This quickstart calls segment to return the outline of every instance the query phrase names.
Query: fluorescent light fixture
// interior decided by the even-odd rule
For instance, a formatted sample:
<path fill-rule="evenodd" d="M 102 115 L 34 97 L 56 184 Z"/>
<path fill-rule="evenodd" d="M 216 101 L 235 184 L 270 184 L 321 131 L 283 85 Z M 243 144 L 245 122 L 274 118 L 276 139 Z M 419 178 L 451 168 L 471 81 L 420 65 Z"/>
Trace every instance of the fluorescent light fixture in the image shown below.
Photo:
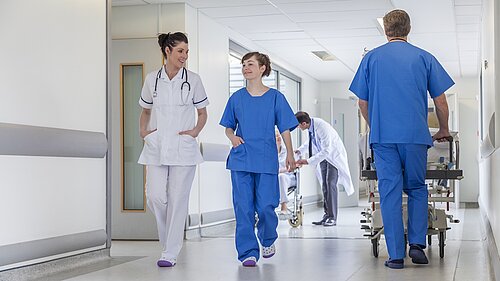
<path fill-rule="evenodd" d="M 376 19 L 377 23 L 377 28 L 381 34 L 385 36 L 384 26 L 383 22 L 383 18 L 378 18 Z"/>
<path fill-rule="evenodd" d="M 323 61 L 334 61 L 338 59 L 333 55 L 325 51 L 311 51 L 311 53 L 315 55 L 317 57 Z"/>

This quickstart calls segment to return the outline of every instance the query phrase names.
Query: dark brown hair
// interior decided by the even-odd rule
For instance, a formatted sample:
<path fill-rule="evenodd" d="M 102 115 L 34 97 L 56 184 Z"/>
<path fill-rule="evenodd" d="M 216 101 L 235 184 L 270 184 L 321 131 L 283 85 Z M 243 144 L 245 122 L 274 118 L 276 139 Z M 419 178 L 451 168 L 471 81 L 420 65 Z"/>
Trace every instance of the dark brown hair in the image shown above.
<path fill-rule="evenodd" d="M 311 122 L 311 119 L 308 113 L 307 112 L 299 111 L 295 114 L 295 115 L 297 119 L 300 124 L 304 122 L 308 124 L 312 123 Z"/>
<path fill-rule="evenodd" d="M 255 57 L 259 65 L 259 67 L 263 65 L 267 68 L 263 72 L 262 76 L 269 76 L 271 72 L 271 63 L 269 57 L 265 54 L 264 54 L 257 52 L 251 52 L 246 54 L 245 54 L 241 60 L 242 65 L 244 61 L 249 59 L 253 57 Z"/>
<path fill-rule="evenodd" d="M 158 39 L 158 43 L 161 49 L 161 51 L 165 58 L 167 58 L 167 55 L 164 49 L 168 47 L 171 52 L 172 48 L 176 46 L 181 42 L 188 44 L 188 39 L 186 35 L 184 33 L 180 32 L 174 32 L 176 33 L 159 34 Z"/>
<path fill-rule="evenodd" d="M 403 10 L 396 9 L 389 12 L 384 16 L 383 21 L 385 33 L 388 37 L 406 37 L 409 33 L 411 28 L 409 15 Z"/>

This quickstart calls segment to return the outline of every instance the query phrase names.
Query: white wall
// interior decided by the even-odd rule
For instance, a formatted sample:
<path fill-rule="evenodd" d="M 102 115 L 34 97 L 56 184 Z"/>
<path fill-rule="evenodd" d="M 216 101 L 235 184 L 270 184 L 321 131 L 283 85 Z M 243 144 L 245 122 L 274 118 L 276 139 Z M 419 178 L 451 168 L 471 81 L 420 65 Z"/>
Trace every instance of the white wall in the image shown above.
<path fill-rule="evenodd" d="M 479 78 L 462 78 L 453 80 L 457 83 L 451 88 L 447 92 L 456 94 L 458 106 L 458 122 L 460 146 L 460 167 L 464 172 L 464 179 L 460 180 L 458 194 L 460 202 L 478 202 L 479 190 L 479 157 L 478 153 L 479 139 L 478 117 L 479 115 Z"/>
<path fill-rule="evenodd" d="M 498 40 L 500 39 L 500 29 L 498 26 L 500 19 L 500 5 L 498 1 L 490 0 L 484 0 L 483 2 L 482 41 L 482 48 L 481 61 L 487 60 L 489 64 L 488 68 L 482 67 L 483 73 L 483 126 L 488 129 L 489 118 L 495 110 L 495 102 L 497 103 L 496 112 L 496 124 L 497 122 L 496 142 L 497 150 L 491 155 L 480 159 L 479 173 L 480 177 L 479 201 L 481 209 L 485 211 L 493 232 L 497 245 L 499 244 L 500 222 L 500 193 L 499 189 L 500 185 L 500 154 L 499 146 L 500 140 L 498 139 L 499 133 L 499 121 L 500 107 L 498 103 L 500 96 L 497 91 L 500 89 L 498 76 L 500 64 L 500 45 Z"/>
<path fill-rule="evenodd" d="M 2 37 L 0 76 L 0 122 L 92 131 L 106 133 L 106 2 L 97 0 L 65 1 L 61 0 L 43 1 L 29 0 L 23 1 L 5 0 L 0 3 L 0 33 Z M 83 232 L 106 229 L 106 159 L 94 159 L 39 157 L 0 156 L 0 208 L 2 228 L 0 232 L 0 246 Z"/>

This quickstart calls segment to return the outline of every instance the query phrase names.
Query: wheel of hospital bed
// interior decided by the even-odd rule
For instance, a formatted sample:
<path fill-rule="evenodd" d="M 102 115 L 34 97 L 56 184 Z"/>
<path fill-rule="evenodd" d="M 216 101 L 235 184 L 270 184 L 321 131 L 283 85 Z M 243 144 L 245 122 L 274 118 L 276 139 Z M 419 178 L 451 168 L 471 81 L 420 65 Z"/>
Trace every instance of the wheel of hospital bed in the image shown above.
<path fill-rule="evenodd" d="M 440 258 L 444 258 L 444 254 L 445 240 L 445 233 L 444 231 L 440 231 L 439 234 L 439 250 Z"/>
<path fill-rule="evenodd" d="M 379 239 L 377 238 L 373 239 L 371 239 L 372 247 L 372 253 L 374 257 L 378 257 L 379 255 Z"/>

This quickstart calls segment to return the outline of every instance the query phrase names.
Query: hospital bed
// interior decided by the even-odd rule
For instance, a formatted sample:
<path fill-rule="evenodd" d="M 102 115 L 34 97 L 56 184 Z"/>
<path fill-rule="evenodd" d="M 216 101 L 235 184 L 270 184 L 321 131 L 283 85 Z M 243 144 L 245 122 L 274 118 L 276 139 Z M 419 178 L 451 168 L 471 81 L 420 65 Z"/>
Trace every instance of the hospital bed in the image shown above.
<path fill-rule="evenodd" d="M 457 132 L 452 132 L 447 142 L 441 143 L 435 143 L 433 147 L 429 149 L 427 166 L 426 181 L 428 188 L 429 199 L 428 210 L 428 221 L 427 242 L 430 247 L 432 243 L 432 236 L 437 234 L 439 243 L 438 244 L 440 257 L 444 258 L 444 251 L 446 236 L 446 231 L 450 229 L 447 223 L 459 223 L 459 219 L 454 219 L 453 215 L 447 213 L 449 210 L 450 202 L 454 202 L 455 198 L 455 188 L 456 181 L 463 179 L 463 172 L 459 167 L 459 142 Z M 368 146 L 368 136 L 362 136 L 360 139 L 360 150 L 362 157 L 360 180 L 368 182 L 368 201 L 370 206 L 360 213 L 365 217 L 360 221 L 361 225 L 361 229 L 365 230 L 364 236 L 371 240 L 372 255 L 378 258 L 380 239 L 384 232 L 384 230 L 380 208 L 380 199 L 378 191 L 376 169 L 373 160 L 371 151 Z M 405 228 L 405 239 L 407 238 L 406 234 L 407 226 L 407 197 L 403 194 L 403 220 Z M 446 209 L 440 209 L 444 205 Z"/>

